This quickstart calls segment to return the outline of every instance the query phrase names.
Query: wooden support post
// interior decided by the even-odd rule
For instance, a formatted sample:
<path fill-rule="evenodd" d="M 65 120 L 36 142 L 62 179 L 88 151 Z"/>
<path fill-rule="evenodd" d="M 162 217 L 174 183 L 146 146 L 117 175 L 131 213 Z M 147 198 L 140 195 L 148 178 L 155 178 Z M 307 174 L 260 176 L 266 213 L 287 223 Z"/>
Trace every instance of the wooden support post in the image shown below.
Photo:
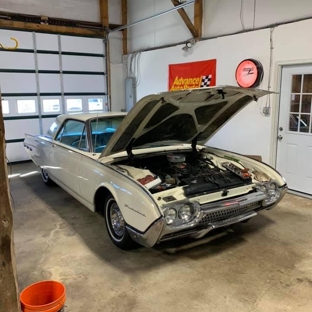
<path fill-rule="evenodd" d="M 194 25 L 198 35 L 198 38 L 201 38 L 202 36 L 202 30 L 203 12 L 203 1 L 201 0 L 196 0 L 196 1 L 194 4 Z"/>
<path fill-rule="evenodd" d="M 127 23 L 127 0 L 121 0 L 122 12 L 122 25 L 126 25 Z M 123 53 L 124 55 L 128 53 L 127 42 L 128 39 L 127 34 L 127 29 L 125 29 L 122 31 L 123 35 Z"/>
<path fill-rule="evenodd" d="M 195 27 L 187 14 L 184 9 L 184 8 L 177 10 L 181 17 L 184 22 L 194 38 L 198 38 L 198 33 Z M 174 6 L 176 6 L 180 4 L 177 0 L 171 0 L 172 4 L 173 2 Z"/>
<path fill-rule="evenodd" d="M 108 4 L 108 0 L 99 0 L 100 8 L 100 15 L 101 25 L 105 28 L 106 31 L 109 26 L 109 17 Z"/>
<path fill-rule="evenodd" d="M 21 311 L 19 297 L 15 260 L 13 234 L 13 218 L 7 174 L 7 166 L 5 154 L 5 132 L 2 112 L 1 93 L 0 91 L 0 310 L 7 312 L 17 312 Z"/>

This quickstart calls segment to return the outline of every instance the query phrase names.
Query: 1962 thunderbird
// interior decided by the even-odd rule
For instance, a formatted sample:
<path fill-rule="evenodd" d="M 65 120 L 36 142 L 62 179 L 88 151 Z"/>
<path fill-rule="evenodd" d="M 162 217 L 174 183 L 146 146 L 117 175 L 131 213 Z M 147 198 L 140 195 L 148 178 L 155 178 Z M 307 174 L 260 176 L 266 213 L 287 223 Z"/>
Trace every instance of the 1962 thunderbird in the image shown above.
<path fill-rule="evenodd" d="M 108 234 L 114 244 L 123 249 L 129 249 L 138 244 L 149 247 L 163 241 L 189 236 L 195 238 L 200 238 L 213 229 L 248 220 L 262 210 L 269 210 L 279 202 L 287 191 L 287 185 L 283 177 L 274 169 L 262 162 L 231 152 L 209 147 L 205 144 L 224 124 L 249 103 L 270 93 L 266 91 L 224 86 L 162 93 L 146 96 L 137 103 L 128 114 L 122 113 L 96 113 L 59 115 L 51 126 L 46 135 L 26 135 L 24 145 L 31 158 L 41 169 L 43 182 L 48 185 L 55 182 L 90 209 L 102 213 L 105 219 Z"/>

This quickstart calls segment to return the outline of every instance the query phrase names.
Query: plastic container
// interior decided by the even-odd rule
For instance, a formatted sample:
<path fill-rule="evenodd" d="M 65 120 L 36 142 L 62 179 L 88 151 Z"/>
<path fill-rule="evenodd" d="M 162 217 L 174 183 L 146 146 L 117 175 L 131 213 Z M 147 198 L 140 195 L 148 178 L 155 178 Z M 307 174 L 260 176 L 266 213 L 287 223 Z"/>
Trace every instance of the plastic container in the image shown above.
<path fill-rule="evenodd" d="M 24 289 L 20 295 L 21 308 L 23 312 L 63 312 L 66 298 L 66 291 L 65 287 L 62 283 L 55 281 L 41 281 L 33 284 Z"/>

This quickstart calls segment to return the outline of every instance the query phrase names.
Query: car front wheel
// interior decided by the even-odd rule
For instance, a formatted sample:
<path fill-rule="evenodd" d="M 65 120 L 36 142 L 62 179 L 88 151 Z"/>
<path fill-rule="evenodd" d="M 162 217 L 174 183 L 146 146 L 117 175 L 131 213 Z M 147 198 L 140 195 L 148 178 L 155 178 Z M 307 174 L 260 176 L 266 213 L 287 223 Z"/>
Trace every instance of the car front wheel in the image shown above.
<path fill-rule="evenodd" d="M 55 184 L 49 177 L 48 173 L 45 169 L 41 169 L 41 174 L 43 181 L 46 185 L 51 186 Z"/>
<path fill-rule="evenodd" d="M 126 228 L 126 223 L 123 216 L 121 211 L 116 201 L 113 196 L 109 195 L 106 199 L 105 204 L 105 218 L 107 230 L 110 238 L 114 244 L 120 248 L 125 250 L 129 250 L 133 249 L 138 246 L 131 238 Z"/>

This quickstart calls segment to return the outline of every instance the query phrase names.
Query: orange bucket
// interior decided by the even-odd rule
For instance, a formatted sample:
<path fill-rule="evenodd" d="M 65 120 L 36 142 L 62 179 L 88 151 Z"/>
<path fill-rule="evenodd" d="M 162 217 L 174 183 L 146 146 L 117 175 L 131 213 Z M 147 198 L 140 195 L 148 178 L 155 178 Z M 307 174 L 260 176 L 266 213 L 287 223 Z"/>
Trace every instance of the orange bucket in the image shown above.
<path fill-rule="evenodd" d="M 33 284 L 24 289 L 20 295 L 21 308 L 23 312 L 59 312 L 64 311 L 64 306 L 66 298 L 66 291 L 65 287 L 62 283 L 55 281 L 41 281 Z"/>

